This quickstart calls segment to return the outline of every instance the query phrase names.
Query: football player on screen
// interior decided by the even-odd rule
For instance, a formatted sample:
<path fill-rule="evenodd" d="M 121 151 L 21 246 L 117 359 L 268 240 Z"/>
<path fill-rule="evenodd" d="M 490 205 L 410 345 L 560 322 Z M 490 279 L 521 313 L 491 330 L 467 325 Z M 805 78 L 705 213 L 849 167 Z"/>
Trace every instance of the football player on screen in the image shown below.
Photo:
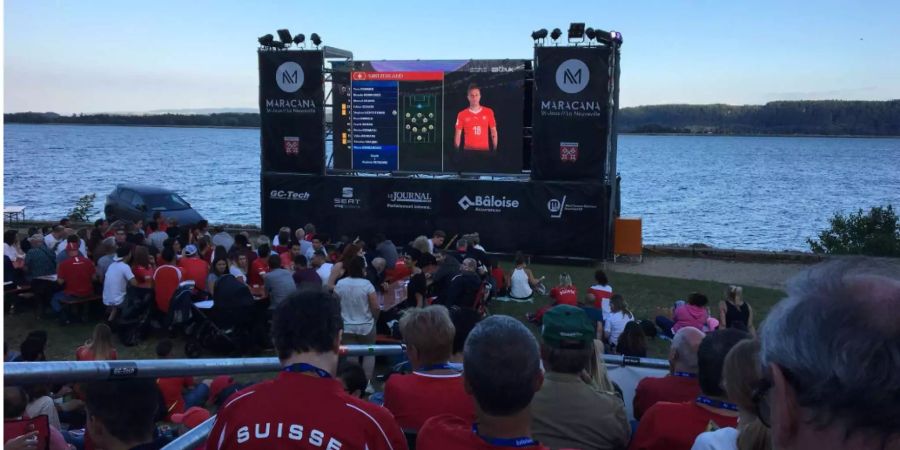
<path fill-rule="evenodd" d="M 480 104 L 481 98 L 480 88 L 473 83 L 468 86 L 467 95 L 469 106 L 458 113 L 455 126 L 454 147 L 459 149 L 462 142 L 464 150 L 481 151 L 487 151 L 498 148 L 498 137 L 497 126 L 493 110 Z"/>

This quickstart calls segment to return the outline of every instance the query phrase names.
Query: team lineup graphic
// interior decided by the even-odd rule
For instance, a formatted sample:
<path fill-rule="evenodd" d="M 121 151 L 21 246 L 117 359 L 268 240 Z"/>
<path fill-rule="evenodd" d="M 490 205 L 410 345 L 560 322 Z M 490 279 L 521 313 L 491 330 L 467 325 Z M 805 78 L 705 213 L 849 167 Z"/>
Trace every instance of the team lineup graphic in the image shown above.
<path fill-rule="evenodd" d="M 501 141 L 498 130 L 522 130 L 524 126 L 524 64 L 515 65 L 508 61 L 467 61 L 385 61 L 373 62 L 357 61 L 345 71 L 345 78 L 336 77 L 335 117 L 339 117 L 342 124 L 336 128 L 335 153 L 335 168 L 340 169 L 400 172 L 464 172 L 519 173 L 522 169 L 523 136 L 521 132 L 511 132 Z"/>

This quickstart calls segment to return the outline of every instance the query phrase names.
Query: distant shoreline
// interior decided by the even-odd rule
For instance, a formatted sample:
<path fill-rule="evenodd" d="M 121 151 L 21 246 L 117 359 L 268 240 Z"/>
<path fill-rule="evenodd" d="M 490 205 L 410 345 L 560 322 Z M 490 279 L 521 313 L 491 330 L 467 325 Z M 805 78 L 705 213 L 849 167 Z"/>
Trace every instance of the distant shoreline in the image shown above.
<path fill-rule="evenodd" d="M 659 136 L 683 136 L 706 137 L 774 137 L 843 138 L 893 139 L 900 138 L 900 135 L 852 135 L 838 134 L 834 135 L 828 134 L 742 134 L 720 133 L 660 133 L 638 132 L 619 132 L 620 135 Z M 39 123 L 17 122 L 8 122 L 3 125 L 37 125 L 60 126 L 99 126 L 157 128 L 198 128 L 221 129 L 259 129 L 259 127 L 243 126 L 186 125 L 164 125 L 160 124 L 156 125 L 144 124 L 108 124 L 86 123 Z"/>

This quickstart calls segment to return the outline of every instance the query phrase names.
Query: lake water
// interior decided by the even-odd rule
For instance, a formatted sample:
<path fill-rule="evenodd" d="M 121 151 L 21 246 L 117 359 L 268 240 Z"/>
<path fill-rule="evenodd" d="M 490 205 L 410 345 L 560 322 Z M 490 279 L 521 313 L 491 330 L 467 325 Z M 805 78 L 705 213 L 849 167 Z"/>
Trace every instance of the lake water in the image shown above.
<path fill-rule="evenodd" d="M 808 249 L 805 240 L 827 226 L 831 215 L 888 203 L 900 208 L 900 139 L 755 137 L 653 136 L 624 135 L 619 138 L 618 167 L 622 177 L 622 215 L 642 217 L 645 244 L 693 243 L 700 242 L 718 247 L 750 249 Z M 259 131 L 254 129 L 171 128 L 5 124 L 4 129 L 4 205 L 26 205 L 28 217 L 57 219 L 65 215 L 82 194 L 97 193 L 97 208 L 101 211 L 105 197 L 117 183 L 128 182 L 159 185 L 177 190 L 203 215 L 212 222 L 260 224 Z"/>

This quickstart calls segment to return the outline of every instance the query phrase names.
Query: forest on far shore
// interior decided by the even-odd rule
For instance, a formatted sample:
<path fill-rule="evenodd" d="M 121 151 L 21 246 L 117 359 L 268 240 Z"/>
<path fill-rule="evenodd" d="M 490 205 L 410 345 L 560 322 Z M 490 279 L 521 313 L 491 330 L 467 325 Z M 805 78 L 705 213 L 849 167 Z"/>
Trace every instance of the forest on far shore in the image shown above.
<path fill-rule="evenodd" d="M 656 105 L 621 108 L 618 117 L 619 133 L 667 133 L 745 135 L 831 135 L 900 136 L 900 100 L 880 101 L 849 101 L 827 100 L 823 101 L 778 101 L 760 105 L 727 105 L 723 104 L 693 105 L 682 104 Z M 258 113 L 167 114 L 82 114 L 62 115 L 51 112 L 23 112 L 4 114 L 5 123 L 116 125 L 221 127 L 260 127 L 260 118 Z"/>

